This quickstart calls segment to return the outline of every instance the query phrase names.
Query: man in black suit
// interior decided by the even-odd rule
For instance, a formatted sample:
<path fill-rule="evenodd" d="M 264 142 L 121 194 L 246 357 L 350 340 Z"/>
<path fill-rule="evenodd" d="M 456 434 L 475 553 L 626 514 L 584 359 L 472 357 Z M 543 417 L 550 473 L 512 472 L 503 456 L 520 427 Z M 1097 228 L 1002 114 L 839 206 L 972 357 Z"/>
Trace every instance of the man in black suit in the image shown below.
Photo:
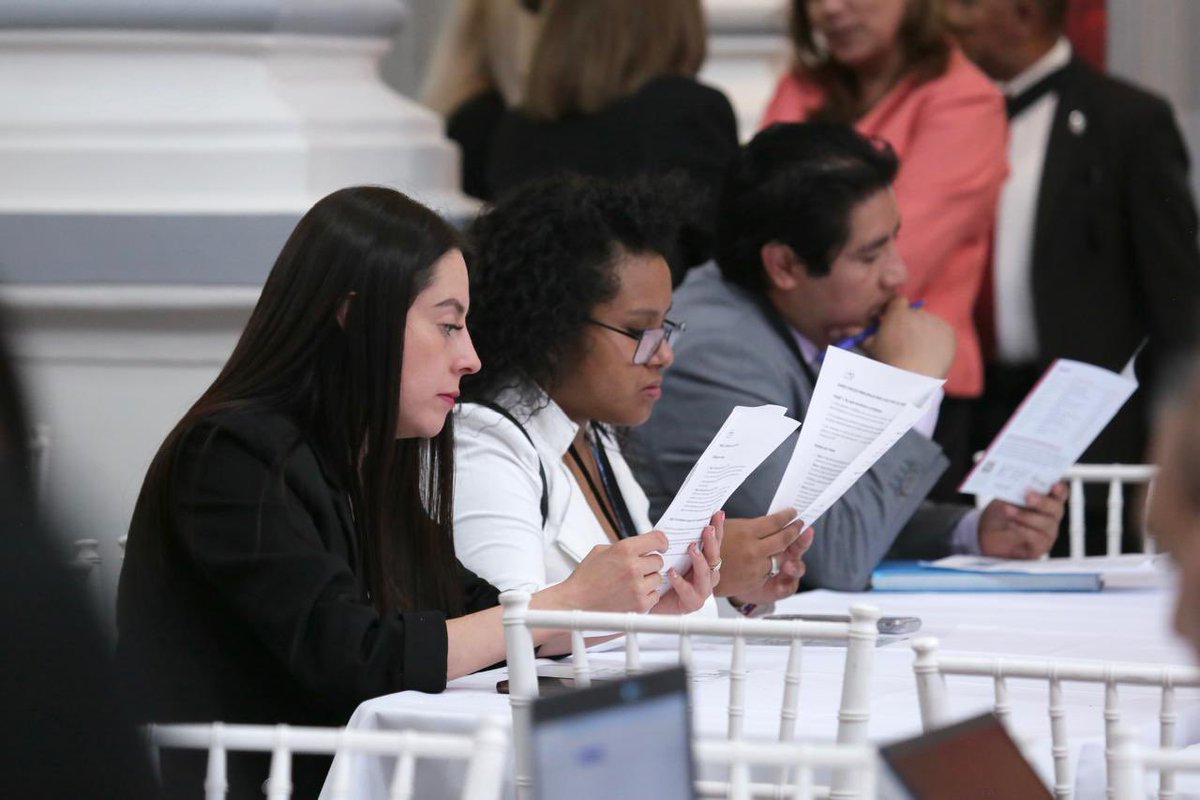
<path fill-rule="evenodd" d="M 977 430 L 979 447 L 986 446 L 1051 361 L 1063 356 L 1119 370 L 1146 336 L 1150 341 L 1137 366 L 1142 387 L 1081 459 L 1087 462 L 1142 462 L 1145 458 L 1148 399 L 1164 364 L 1194 339 L 1195 315 L 1200 302 L 1200 253 L 1197 248 L 1197 212 L 1189 190 L 1187 152 L 1168 104 L 1157 96 L 1092 69 L 1074 57 L 1061 31 L 1067 0 L 947 0 L 949 17 L 964 51 L 1005 90 L 1010 115 L 1010 173 L 999 204 L 990 281 L 981 293 L 980 326 L 991 352 Z M 1088 551 L 1104 547 L 1104 490 L 1088 491 Z"/>

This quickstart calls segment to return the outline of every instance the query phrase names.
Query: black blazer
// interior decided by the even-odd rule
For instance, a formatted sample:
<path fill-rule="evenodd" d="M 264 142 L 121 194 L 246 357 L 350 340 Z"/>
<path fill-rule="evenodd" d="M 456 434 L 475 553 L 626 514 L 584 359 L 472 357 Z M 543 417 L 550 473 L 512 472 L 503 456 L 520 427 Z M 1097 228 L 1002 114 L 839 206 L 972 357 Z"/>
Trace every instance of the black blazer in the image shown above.
<path fill-rule="evenodd" d="M 1044 365 L 1056 357 L 1068 357 L 1119 370 L 1145 336 L 1151 339 L 1138 368 L 1143 387 L 1084 456 L 1084 460 L 1139 462 L 1144 458 L 1149 397 L 1165 358 L 1186 348 L 1196 339 L 1196 314 L 1200 306 L 1200 253 L 1197 248 L 1197 213 L 1188 182 L 1188 154 L 1168 104 L 1159 97 L 1072 60 L 1063 70 L 1058 87 L 1059 100 L 1049 139 L 1037 208 L 1031 269 L 1038 339 Z"/>
<path fill-rule="evenodd" d="M 718 90 L 681 75 L 655 78 L 636 92 L 592 114 L 571 116 L 551 122 L 533 120 L 518 109 L 510 110 L 503 117 L 493 138 L 486 171 L 489 198 L 500 196 L 520 184 L 564 170 L 601 178 L 621 179 L 646 174 L 680 173 L 695 183 L 700 195 L 695 221 L 685 233 L 681 258 L 691 266 L 709 258 L 716 200 L 726 167 L 738 148 L 737 122 L 730 101 Z"/>
<path fill-rule="evenodd" d="M 439 610 L 381 615 L 369 602 L 355 527 L 346 495 L 292 422 L 277 414 L 258 412 L 221 416 L 190 431 L 178 455 L 173 502 L 157 516 L 147 495 L 140 497 L 120 582 L 118 610 L 118 658 L 141 682 L 147 695 L 142 717 L 153 721 L 218 720 L 229 722 L 343 725 L 362 700 L 406 689 L 437 692 L 445 687 L 447 647 L 445 613 Z M 496 605 L 497 591 L 460 566 L 467 612 Z M 324 773 L 318 766 L 310 777 L 318 790 Z M 304 781 L 297 762 L 297 788 Z"/>

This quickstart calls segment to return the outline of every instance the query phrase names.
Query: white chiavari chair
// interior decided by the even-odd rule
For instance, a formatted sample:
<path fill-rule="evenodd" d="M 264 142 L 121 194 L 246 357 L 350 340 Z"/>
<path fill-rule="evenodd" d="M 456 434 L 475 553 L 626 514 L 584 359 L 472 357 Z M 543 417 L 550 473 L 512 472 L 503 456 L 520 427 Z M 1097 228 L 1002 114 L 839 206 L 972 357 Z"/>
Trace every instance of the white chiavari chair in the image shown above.
<path fill-rule="evenodd" d="M 1054 793 L 1059 800 L 1069 800 L 1073 795 L 1074 779 L 1067 733 L 1063 683 L 1097 684 L 1104 686 L 1105 752 L 1110 779 L 1113 773 L 1112 757 L 1115 733 L 1121 723 L 1119 686 L 1159 686 L 1159 737 L 1162 747 L 1173 746 L 1178 718 L 1175 692 L 1177 688 L 1200 688 L 1200 670 L 1192 667 L 1128 663 L 1067 661 L 944 654 L 937 651 L 937 639 L 923 638 L 912 643 L 915 654 L 914 669 L 923 728 L 927 731 L 950 722 L 946 675 L 990 677 L 994 687 L 994 712 L 1007 725 L 1012 723 L 1008 679 L 1026 679 L 1046 682 L 1048 689 L 1048 712 L 1055 780 Z"/>
<path fill-rule="evenodd" d="M 756 638 L 784 639 L 790 642 L 780 714 L 779 740 L 786 743 L 795 739 L 804 638 L 848 642 L 836 738 L 839 744 L 866 744 L 869 718 L 869 684 L 873 668 L 879 609 L 865 605 L 851 606 L 849 623 L 746 619 L 719 619 L 683 616 L 529 610 L 530 594 L 511 590 L 500 595 L 503 613 L 516 760 L 515 780 L 518 799 L 523 800 L 531 796 L 532 778 L 528 749 L 531 703 L 538 695 L 532 628 L 571 631 L 572 666 L 576 687 L 589 686 L 591 674 L 584 634 L 625 633 L 625 673 L 636 674 L 641 668 L 637 633 L 678 635 L 678 662 L 691 670 L 692 636 L 720 637 L 730 639 L 729 699 L 727 709 L 727 738 L 732 741 L 742 740 L 746 710 L 746 640 Z M 834 773 L 830 798 L 856 797 L 854 773 L 840 770 Z M 724 796 L 724 783 L 700 788 Z M 755 792 L 777 792 L 777 785 L 755 788 Z"/>
<path fill-rule="evenodd" d="M 1200 751 L 1192 749 L 1186 750 L 1163 748 L 1145 748 L 1138 743 L 1135 734 L 1126 727 L 1115 732 L 1115 741 L 1110 762 L 1111 775 L 1110 784 L 1113 800 L 1145 800 L 1154 796 L 1159 800 L 1172 800 L 1178 795 L 1175 789 L 1175 773 L 1181 772 L 1200 773 Z M 1153 793 L 1146 782 L 1147 772 L 1159 772 L 1158 792 Z"/>
<path fill-rule="evenodd" d="M 501 795 L 508 743 L 501 724 L 497 720 L 484 719 L 474 736 L 410 731 L 384 731 L 310 727 L 227 724 L 151 724 L 145 728 L 154 754 L 167 747 L 208 751 L 204 795 L 206 800 L 224 800 L 227 790 L 227 752 L 270 752 L 270 766 L 265 788 L 267 800 L 287 800 L 291 793 L 291 766 L 293 753 L 338 755 L 327 781 L 330 800 L 351 800 L 351 754 L 365 754 L 397 758 L 390 788 L 389 800 L 411 800 L 417 758 L 458 760 L 465 763 L 467 772 L 461 799 L 466 800 L 497 800 Z"/>
<path fill-rule="evenodd" d="M 1086 556 L 1085 537 L 1085 485 L 1090 484 L 1106 484 L 1108 488 L 1106 507 L 1106 554 L 1111 555 L 1120 554 L 1124 525 L 1124 487 L 1128 484 L 1146 484 L 1149 489 L 1157 472 L 1157 466 L 1141 464 L 1091 464 L 1077 463 L 1069 468 L 1063 476 L 1070 489 L 1067 511 L 1069 544 L 1069 558 L 1076 559 Z M 983 508 L 993 498 L 976 496 L 976 507 Z M 1143 544 L 1146 551 L 1150 553 L 1153 549 L 1152 539 L 1146 538 Z M 978 462 L 984 453 L 978 451 L 973 459 Z"/>
<path fill-rule="evenodd" d="M 730 776 L 726 792 L 714 792 L 710 782 L 698 782 L 697 792 L 704 796 L 726 797 L 730 800 L 750 800 L 755 797 L 789 798 L 793 800 L 811 800 L 825 795 L 815 783 L 817 770 L 852 773 L 859 778 L 857 797 L 873 800 L 877 794 L 876 784 L 877 752 L 874 747 L 858 744 L 853 745 L 837 744 L 823 745 L 792 742 L 750 742 L 743 740 L 701 740 L 693 743 L 693 749 L 697 762 L 728 766 Z M 752 773 L 755 768 L 785 771 L 791 776 L 791 785 L 770 786 L 768 793 L 752 782 Z"/>
<path fill-rule="evenodd" d="M 1106 464 L 1077 464 L 1069 468 L 1064 477 L 1070 488 L 1070 498 L 1068 502 L 1069 553 L 1071 558 L 1082 558 L 1085 554 L 1085 514 L 1084 489 L 1086 484 L 1107 484 L 1106 551 L 1109 556 L 1121 553 L 1121 544 L 1124 528 L 1124 485 L 1129 484 L 1151 484 L 1158 468 L 1154 465 Z M 1145 543 L 1147 550 L 1151 549 L 1151 540 L 1147 539 Z"/>

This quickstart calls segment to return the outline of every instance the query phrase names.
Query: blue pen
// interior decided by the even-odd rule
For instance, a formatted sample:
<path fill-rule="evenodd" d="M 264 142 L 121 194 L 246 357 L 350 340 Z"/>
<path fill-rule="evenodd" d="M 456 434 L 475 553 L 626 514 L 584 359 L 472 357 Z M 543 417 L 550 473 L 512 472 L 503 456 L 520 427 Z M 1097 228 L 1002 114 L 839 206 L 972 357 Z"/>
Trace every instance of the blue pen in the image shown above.
<path fill-rule="evenodd" d="M 856 334 L 834 342 L 832 346 L 843 349 L 847 349 L 858 345 L 879 331 L 880 321 L 876 319 L 860 332 Z M 909 309 L 918 309 L 922 308 L 925 302 L 922 298 L 909 303 Z"/>

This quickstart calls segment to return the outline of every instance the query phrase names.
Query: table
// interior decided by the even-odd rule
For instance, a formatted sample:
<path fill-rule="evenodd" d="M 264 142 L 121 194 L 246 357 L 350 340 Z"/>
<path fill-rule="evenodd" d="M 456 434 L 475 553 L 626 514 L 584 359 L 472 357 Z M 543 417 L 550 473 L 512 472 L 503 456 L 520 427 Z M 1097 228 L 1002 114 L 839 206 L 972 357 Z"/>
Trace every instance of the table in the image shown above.
<path fill-rule="evenodd" d="M 1159 589 L 1081 593 L 929 594 L 809 592 L 779 603 L 778 612 L 844 613 L 851 603 L 866 602 L 878 606 L 885 614 L 918 616 L 924 621 L 919 636 L 936 636 L 945 652 L 1175 664 L 1192 664 L 1189 650 L 1170 631 L 1172 592 Z M 402 692 L 362 703 L 349 722 L 350 727 L 471 732 L 483 714 L 508 719 L 508 699 L 494 691 L 505 671 L 493 670 L 452 681 L 443 695 Z M 895 642 L 877 649 L 872 685 L 870 734 L 872 742 L 883 743 L 920 732 L 920 722 L 909 642 Z M 1103 798 L 1103 686 L 1066 684 L 1067 726 L 1075 752 L 1077 798 Z M 845 648 L 805 647 L 798 736 L 818 740 L 834 739 Z M 786 647 L 754 645 L 748 647 L 746 738 L 776 739 Z M 696 641 L 692 650 L 697 675 L 693 700 L 695 732 L 701 736 L 723 736 L 726 722 L 728 647 L 716 642 Z M 1052 775 L 1045 683 L 1010 681 L 1013 725 L 1045 779 Z M 950 677 L 950 698 L 953 714 L 964 717 L 990 709 L 993 697 L 990 679 Z M 1123 722 L 1155 731 L 1159 692 L 1155 688 L 1121 687 Z M 416 797 L 456 797 L 462 770 L 429 762 L 418 769 Z M 392 765 L 381 759 L 361 759 L 352 768 L 356 798 L 385 798 Z M 674 638 L 644 636 L 640 638 L 644 668 L 676 662 Z M 1200 721 L 1200 692 L 1180 689 L 1177 700 L 1184 717 L 1178 729 L 1187 742 L 1200 741 L 1200 726 L 1187 724 L 1191 716 Z M 593 655 L 597 667 L 623 664 L 623 653 L 618 649 Z"/>

